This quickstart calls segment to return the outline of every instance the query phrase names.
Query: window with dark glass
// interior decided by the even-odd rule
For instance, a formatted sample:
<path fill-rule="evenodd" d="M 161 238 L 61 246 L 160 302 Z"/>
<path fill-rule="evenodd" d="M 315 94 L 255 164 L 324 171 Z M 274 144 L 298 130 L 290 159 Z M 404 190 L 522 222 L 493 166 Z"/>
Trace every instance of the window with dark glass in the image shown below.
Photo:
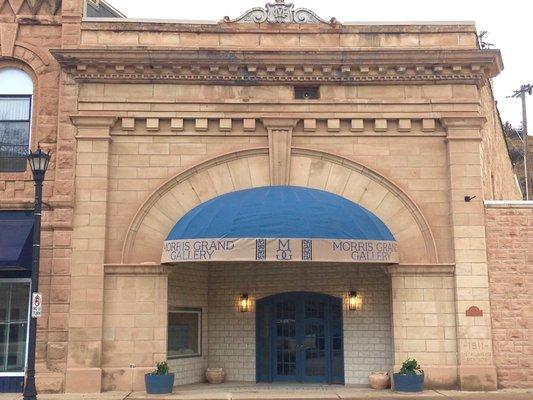
<path fill-rule="evenodd" d="M 175 310 L 170 310 L 168 314 L 168 334 L 167 357 L 172 358 L 201 356 L 201 309 L 177 309 Z"/>
<path fill-rule="evenodd" d="M 24 372 L 26 356 L 26 341 L 28 325 L 29 299 L 29 282 L 0 282 L 0 373 L 9 373 Z"/>
<path fill-rule="evenodd" d="M 30 135 L 31 103 L 31 96 L 25 95 L 0 95 L 0 172 L 16 172 L 25 171 L 26 167 L 26 157 L 28 150 Z"/>
<path fill-rule="evenodd" d="M 297 86 L 295 87 L 294 88 L 294 98 L 297 100 L 307 100 L 318 99 L 319 97 L 319 87 L 317 86 Z"/>

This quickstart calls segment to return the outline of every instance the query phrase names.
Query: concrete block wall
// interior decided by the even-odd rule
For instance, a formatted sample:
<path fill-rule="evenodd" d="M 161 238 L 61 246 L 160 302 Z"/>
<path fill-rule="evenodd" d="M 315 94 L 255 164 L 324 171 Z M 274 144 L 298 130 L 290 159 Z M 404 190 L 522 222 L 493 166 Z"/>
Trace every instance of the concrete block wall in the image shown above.
<path fill-rule="evenodd" d="M 228 381 L 256 381 L 255 340 L 255 300 L 277 293 L 295 291 L 308 291 L 324 293 L 345 299 L 349 290 L 356 290 L 363 296 L 363 311 L 348 311 L 344 306 L 344 320 L 345 380 L 346 384 L 368 384 L 368 375 L 370 371 L 390 370 L 392 366 L 392 353 L 390 295 L 390 278 L 378 267 L 360 267 L 352 265 L 301 265 L 230 264 L 211 266 L 209 276 L 209 353 L 208 366 L 213 367 L 223 367 L 226 371 Z M 237 301 L 240 295 L 244 292 L 248 293 L 252 302 L 251 310 L 246 313 L 238 312 Z"/>
<path fill-rule="evenodd" d="M 202 333 L 201 356 L 197 357 L 192 357 L 172 359 L 168 359 L 170 370 L 176 374 L 175 385 L 182 385 L 192 383 L 203 382 L 209 351 L 207 338 L 209 330 L 208 321 L 208 270 L 206 266 L 199 265 L 185 266 L 178 265 L 172 268 L 169 273 L 168 305 L 169 309 L 178 308 L 202 308 Z"/>
<path fill-rule="evenodd" d="M 492 327 L 494 359 L 496 364 L 499 388 L 533 388 L 533 307 L 532 303 L 533 283 L 533 202 L 522 202 L 518 205 L 507 203 L 499 204 L 495 203 L 486 205 L 486 227 L 488 258 L 490 298 L 492 314 Z"/>

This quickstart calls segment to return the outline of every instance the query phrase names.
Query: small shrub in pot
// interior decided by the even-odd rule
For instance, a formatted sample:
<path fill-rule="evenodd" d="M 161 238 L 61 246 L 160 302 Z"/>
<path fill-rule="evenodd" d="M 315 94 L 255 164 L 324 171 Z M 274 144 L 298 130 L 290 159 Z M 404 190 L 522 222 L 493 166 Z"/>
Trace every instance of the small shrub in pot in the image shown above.
<path fill-rule="evenodd" d="M 169 373 L 169 368 L 167 362 L 157 362 L 156 365 L 156 369 L 150 373 L 145 374 L 145 382 L 146 392 L 149 394 L 165 394 L 172 393 L 174 381 L 174 373 Z"/>
<path fill-rule="evenodd" d="M 393 375 L 395 390 L 401 392 L 418 392 L 422 391 L 423 387 L 424 379 L 424 372 L 416 360 L 407 358 L 407 360 L 403 362 L 402 366 L 399 372 Z"/>

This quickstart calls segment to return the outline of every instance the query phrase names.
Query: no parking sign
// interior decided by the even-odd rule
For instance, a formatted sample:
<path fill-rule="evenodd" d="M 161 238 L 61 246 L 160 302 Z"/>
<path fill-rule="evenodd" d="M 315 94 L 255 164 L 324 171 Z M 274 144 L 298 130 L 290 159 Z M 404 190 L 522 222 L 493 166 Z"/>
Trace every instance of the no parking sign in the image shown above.
<path fill-rule="evenodd" d="M 31 312 L 32 318 L 36 318 L 41 317 L 42 313 L 42 301 L 43 303 L 42 294 L 40 293 L 33 293 L 32 296 L 32 314 Z"/>

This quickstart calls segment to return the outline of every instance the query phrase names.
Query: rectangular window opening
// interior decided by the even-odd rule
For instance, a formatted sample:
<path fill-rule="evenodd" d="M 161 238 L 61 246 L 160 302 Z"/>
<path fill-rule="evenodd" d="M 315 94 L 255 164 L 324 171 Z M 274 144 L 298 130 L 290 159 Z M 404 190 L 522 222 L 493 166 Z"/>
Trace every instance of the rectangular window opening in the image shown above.
<path fill-rule="evenodd" d="M 168 330 L 167 357 L 170 359 L 175 358 L 194 357 L 201 356 L 201 348 L 202 328 L 201 324 L 202 318 L 202 310 L 194 308 L 178 308 L 169 310 L 168 315 Z"/>
<path fill-rule="evenodd" d="M 23 373 L 25 368 L 29 304 L 29 282 L 12 282 L 4 281 L 0 283 L 0 375 L 4 373 Z"/>
<path fill-rule="evenodd" d="M 294 98 L 297 100 L 307 100 L 318 99 L 319 97 L 319 87 L 317 86 L 297 86 L 295 87 L 294 88 Z"/>
<path fill-rule="evenodd" d="M 29 148 L 31 113 L 31 96 L 13 95 L 0 96 L 0 172 L 22 172 L 26 170 L 27 156 Z"/>

